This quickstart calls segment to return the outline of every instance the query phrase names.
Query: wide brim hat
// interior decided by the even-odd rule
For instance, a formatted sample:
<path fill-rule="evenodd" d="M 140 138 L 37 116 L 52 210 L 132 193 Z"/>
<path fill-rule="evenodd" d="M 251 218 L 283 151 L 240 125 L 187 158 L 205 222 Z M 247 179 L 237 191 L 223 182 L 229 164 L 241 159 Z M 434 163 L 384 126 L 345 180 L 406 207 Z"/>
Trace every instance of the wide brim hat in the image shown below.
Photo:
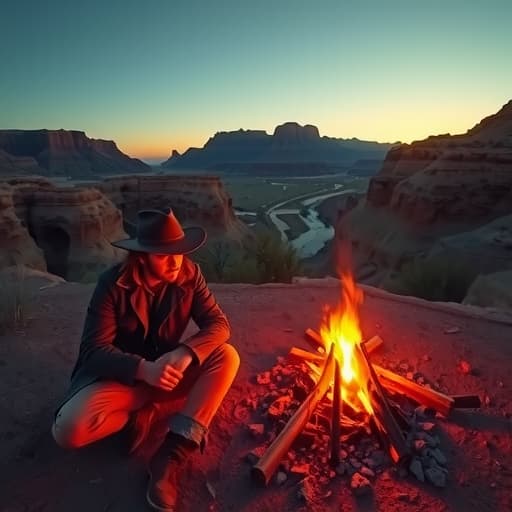
<path fill-rule="evenodd" d="M 135 238 L 122 239 L 111 243 L 114 246 L 125 250 L 158 254 L 188 254 L 200 248 L 206 242 L 206 233 L 204 229 L 200 227 L 190 227 L 183 229 L 181 225 L 175 216 L 171 208 L 167 208 L 163 210 L 143 210 L 138 212 L 137 230 Z"/>

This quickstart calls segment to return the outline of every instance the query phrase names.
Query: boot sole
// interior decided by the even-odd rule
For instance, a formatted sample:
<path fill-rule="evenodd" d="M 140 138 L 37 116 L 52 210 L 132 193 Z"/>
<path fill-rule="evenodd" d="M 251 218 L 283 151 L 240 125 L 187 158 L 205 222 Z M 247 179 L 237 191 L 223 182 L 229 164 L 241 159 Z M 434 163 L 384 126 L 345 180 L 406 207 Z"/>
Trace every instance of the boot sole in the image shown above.
<path fill-rule="evenodd" d="M 172 508 L 167 507 L 165 508 L 158 505 L 153 502 L 150 497 L 149 486 L 150 483 L 152 479 L 152 475 L 150 469 L 149 471 L 149 467 L 147 471 L 149 477 L 148 488 L 146 492 L 146 500 L 149 505 L 156 511 L 161 512 L 176 512 L 176 510 L 173 506 Z"/>

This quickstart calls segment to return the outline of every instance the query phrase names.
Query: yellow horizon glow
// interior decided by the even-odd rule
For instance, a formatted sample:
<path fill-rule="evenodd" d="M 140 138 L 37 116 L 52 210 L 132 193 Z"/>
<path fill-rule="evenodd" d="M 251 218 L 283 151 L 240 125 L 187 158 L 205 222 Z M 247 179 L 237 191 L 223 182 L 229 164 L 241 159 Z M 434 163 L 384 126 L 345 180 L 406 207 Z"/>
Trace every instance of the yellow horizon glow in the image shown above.
<path fill-rule="evenodd" d="M 369 105 L 354 111 L 346 112 L 338 118 L 311 120 L 298 120 L 299 125 L 312 124 L 318 127 L 321 136 L 349 139 L 354 137 L 361 140 L 388 143 L 402 142 L 409 143 L 442 134 L 464 134 L 484 118 L 497 112 L 503 106 L 479 105 L 470 111 L 460 108 L 443 108 L 442 104 L 434 108 L 400 110 L 394 109 L 394 105 L 379 106 Z M 234 131 L 240 128 L 219 128 L 206 135 L 204 129 L 198 134 L 189 129 L 177 138 L 169 134 L 147 133 L 139 137 L 119 137 L 115 140 L 120 150 L 132 157 L 143 159 L 165 160 L 170 157 L 172 150 L 177 150 L 181 154 L 191 147 L 202 148 L 209 138 L 214 136 L 215 131 Z M 272 134 L 276 126 L 290 120 L 288 119 L 265 127 L 257 126 L 243 129 L 265 130 L 268 134 Z M 247 126 L 251 125 L 249 120 Z"/>

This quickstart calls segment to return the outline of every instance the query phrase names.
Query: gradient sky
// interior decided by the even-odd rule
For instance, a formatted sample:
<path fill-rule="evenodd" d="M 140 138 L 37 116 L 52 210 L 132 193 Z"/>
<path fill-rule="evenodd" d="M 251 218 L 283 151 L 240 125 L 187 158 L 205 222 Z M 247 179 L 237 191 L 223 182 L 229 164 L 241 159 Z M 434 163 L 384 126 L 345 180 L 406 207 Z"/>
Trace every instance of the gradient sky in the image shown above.
<path fill-rule="evenodd" d="M 495 112 L 512 97 L 512 0 L 305 1 L 263 0 L 254 1 L 92 0 L 77 2 L 70 0 L 0 1 L 0 128 L 84 130 L 89 137 L 115 140 L 122 151 L 144 159 L 165 159 L 173 148 L 183 151 L 190 146 L 201 146 L 217 131 L 260 128 L 272 133 L 275 126 L 286 121 L 316 124 L 322 135 L 392 142 L 399 140 L 409 142 L 432 134 L 464 132 L 485 116 Z"/>

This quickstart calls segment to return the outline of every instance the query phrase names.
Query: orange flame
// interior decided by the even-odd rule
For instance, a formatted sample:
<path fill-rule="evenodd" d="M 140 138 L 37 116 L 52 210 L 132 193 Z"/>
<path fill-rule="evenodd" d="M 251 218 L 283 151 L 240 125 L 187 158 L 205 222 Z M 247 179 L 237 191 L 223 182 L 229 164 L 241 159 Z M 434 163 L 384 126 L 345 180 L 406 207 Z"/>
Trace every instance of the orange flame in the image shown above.
<path fill-rule="evenodd" d="M 340 364 L 341 370 L 342 400 L 358 411 L 365 411 L 372 415 L 372 409 L 366 385 L 361 379 L 354 356 L 354 347 L 362 341 L 362 335 L 359 322 L 359 314 L 358 310 L 363 301 L 363 292 L 357 286 L 351 273 L 341 272 L 342 290 L 341 303 L 332 310 L 327 304 L 324 308 L 324 315 L 320 329 L 321 336 L 327 352 L 333 342 L 335 347 L 335 355 Z"/>

